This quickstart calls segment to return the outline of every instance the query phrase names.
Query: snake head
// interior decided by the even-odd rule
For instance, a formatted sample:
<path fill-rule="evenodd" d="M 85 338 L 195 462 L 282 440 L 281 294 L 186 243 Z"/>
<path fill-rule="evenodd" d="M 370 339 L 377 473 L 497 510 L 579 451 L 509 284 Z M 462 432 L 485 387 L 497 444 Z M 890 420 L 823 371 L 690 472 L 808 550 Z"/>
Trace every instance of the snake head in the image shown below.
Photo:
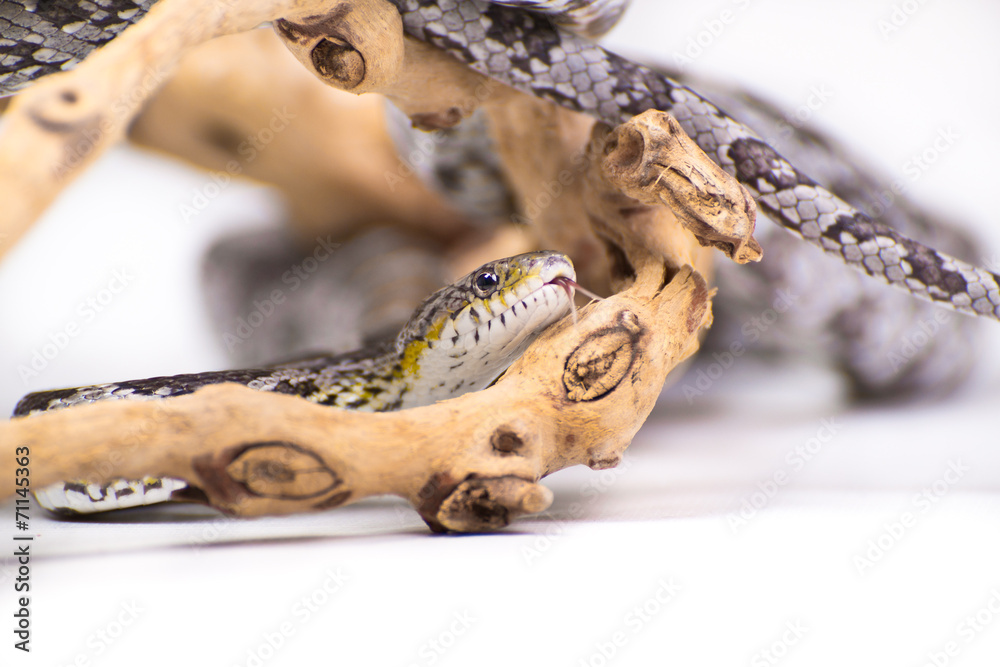
<path fill-rule="evenodd" d="M 396 340 L 396 348 L 402 360 L 403 374 L 420 387 L 410 395 L 428 395 L 430 402 L 485 388 L 511 364 L 543 330 L 567 314 L 572 304 L 575 273 L 572 263 L 565 254 L 543 250 L 489 262 L 430 296 L 415 312 Z"/>

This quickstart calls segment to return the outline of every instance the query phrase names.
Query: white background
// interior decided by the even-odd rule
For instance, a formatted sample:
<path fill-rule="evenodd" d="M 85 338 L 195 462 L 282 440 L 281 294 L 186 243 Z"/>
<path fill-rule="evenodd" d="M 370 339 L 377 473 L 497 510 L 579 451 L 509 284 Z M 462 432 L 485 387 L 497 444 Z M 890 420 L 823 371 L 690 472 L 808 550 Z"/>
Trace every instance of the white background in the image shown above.
<path fill-rule="evenodd" d="M 775 371 L 744 358 L 697 404 L 663 402 L 637 437 L 621 470 L 602 473 L 572 468 L 546 480 L 557 496 L 553 512 L 493 536 L 431 537 L 411 509 L 392 500 L 372 501 L 318 515 L 253 521 L 228 521 L 201 510 L 93 523 L 59 523 L 34 515 L 36 559 L 32 563 L 33 652 L 28 660 L 11 650 L 12 569 L 0 571 L 3 664 L 129 664 L 253 665 L 325 664 L 448 665 L 525 663 L 551 665 L 914 665 L 997 665 L 1000 659 L 1000 327 L 983 322 L 982 363 L 968 387 L 948 401 L 894 408 L 848 408 L 836 403 L 831 377 L 790 369 Z M 983 237 L 982 262 L 1000 252 L 995 196 L 1000 134 L 996 120 L 1000 92 L 1000 5 L 989 1 L 906 3 L 913 16 L 887 38 L 878 28 L 895 3 L 855 0 L 825 4 L 775 0 L 686 3 L 638 0 L 608 42 L 626 54 L 668 62 L 727 8 L 735 16 L 690 67 L 747 85 L 794 109 L 807 102 L 811 86 L 826 85 L 835 95 L 811 119 L 901 180 L 905 161 L 931 144 L 940 128 L 953 128 L 961 137 L 912 187 L 916 200 L 968 222 Z M 206 181 L 203 174 L 161 157 L 122 147 L 111 152 L 64 194 L 0 267 L 0 411 L 30 390 L 215 368 L 224 364 L 219 341 L 210 334 L 197 287 L 200 253 L 222 231 L 280 224 L 282 209 L 264 189 L 233 184 L 189 225 L 177 212 Z M 23 382 L 16 369 L 71 320 L 83 331 L 36 377 Z M 132 275 L 127 287 L 92 321 L 83 322 L 77 305 L 106 287 L 116 269 Z M 732 516 L 778 471 L 790 477 L 745 525 L 733 525 Z M 800 471 L 785 456 L 821 436 L 828 440 Z M 944 495 L 928 506 L 915 497 L 936 482 Z M 915 519 L 897 538 L 888 532 L 908 511 Z M 951 465 L 968 469 L 951 484 L 943 482 Z M 831 440 L 821 426 L 832 417 L 837 428 Z M 13 507 L 3 504 L 4 525 L 12 523 Z M 860 569 L 858 558 L 875 555 L 878 561 Z"/>

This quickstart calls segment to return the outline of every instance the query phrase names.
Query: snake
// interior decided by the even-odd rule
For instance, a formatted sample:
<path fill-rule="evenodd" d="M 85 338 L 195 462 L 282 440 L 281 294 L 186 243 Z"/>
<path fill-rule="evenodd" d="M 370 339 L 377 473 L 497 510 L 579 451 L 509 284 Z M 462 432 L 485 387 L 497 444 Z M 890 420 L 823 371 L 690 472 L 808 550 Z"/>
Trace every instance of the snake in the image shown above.
<path fill-rule="evenodd" d="M 31 416 L 82 405 L 119 400 L 148 401 L 190 394 L 205 386 L 233 382 L 261 391 L 294 395 L 323 406 L 354 411 L 383 412 L 420 407 L 488 387 L 546 329 L 569 312 L 576 287 L 574 266 L 566 255 L 552 251 L 539 251 L 491 261 L 428 297 L 415 311 L 393 340 L 339 355 L 318 355 L 261 368 L 176 375 L 30 393 L 15 406 L 14 417 Z M 35 493 L 40 504 L 51 511 L 67 514 L 98 512 L 183 498 L 187 484 L 182 480 L 148 476 L 140 480 L 117 479 L 102 485 L 71 481 L 53 484 Z"/>
<path fill-rule="evenodd" d="M 799 169 L 748 127 L 688 86 L 663 72 L 612 53 L 591 40 L 613 24 L 629 4 L 624 0 L 388 0 L 399 10 L 406 35 L 435 46 L 475 70 L 516 89 L 615 126 L 653 108 L 671 114 L 701 149 L 752 193 L 761 212 L 785 230 L 863 274 L 925 300 L 976 316 L 1000 320 L 1000 276 L 916 241 L 844 200 Z M 41 76 L 68 69 L 145 14 L 152 0 L 54 0 L 43 4 L 28 0 L 0 0 L 0 44 L 5 48 L 0 61 L 0 94 L 12 94 Z M 282 373 L 320 373 L 324 365 L 367 364 L 375 357 L 340 360 L 327 357 Z M 170 396 L 191 388 L 207 374 L 196 374 L 174 383 L 157 385 L 154 390 Z M 372 407 L 389 398 L 375 400 L 356 391 L 356 381 L 344 406 Z M 137 398 L 143 394 L 120 386 L 88 389 L 103 401 L 119 393 Z M 51 395 L 43 410 L 74 404 L 80 393 L 65 389 L 63 395 Z M 235 378 L 247 384 L 269 382 L 266 375 Z M 319 398 L 330 399 L 342 392 L 325 393 L 317 386 Z M 31 401 L 24 405 L 29 413 L 38 410 Z"/>

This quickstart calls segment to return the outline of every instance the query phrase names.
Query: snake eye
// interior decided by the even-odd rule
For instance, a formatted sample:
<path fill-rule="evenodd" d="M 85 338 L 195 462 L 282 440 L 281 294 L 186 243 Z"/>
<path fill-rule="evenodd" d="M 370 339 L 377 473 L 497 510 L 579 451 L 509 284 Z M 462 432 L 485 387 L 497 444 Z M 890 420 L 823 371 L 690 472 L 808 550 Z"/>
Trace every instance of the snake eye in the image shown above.
<path fill-rule="evenodd" d="M 493 271 L 485 270 L 480 272 L 474 277 L 473 284 L 476 294 L 481 297 L 485 297 L 491 294 L 499 284 L 499 279 Z"/>

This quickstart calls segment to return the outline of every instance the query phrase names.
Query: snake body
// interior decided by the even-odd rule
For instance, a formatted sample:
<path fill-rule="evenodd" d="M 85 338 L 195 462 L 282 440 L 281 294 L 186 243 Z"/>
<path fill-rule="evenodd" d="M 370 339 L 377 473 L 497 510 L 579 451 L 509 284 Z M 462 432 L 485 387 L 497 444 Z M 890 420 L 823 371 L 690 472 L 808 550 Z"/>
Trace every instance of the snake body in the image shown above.
<path fill-rule="evenodd" d="M 80 62 L 95 48 L 111 40 L 132 23 L 143 17 L 156 0 L 99 0 L 92 2 L 85 0 L 0 0 L 0 95 L 17 91 L 41 76 L 70 69 Z"/>
<path fill-rule="evenodd" d="M 899 290 L 887 289 L 828 255 L 818 257 L 814 249 L 776 225 L 757 226 L 756 238 L 766 250 L 767 261 L 744 266 L 724 261 L 716 266 L 719 291 L 712 304 L 716 318 L 702 346 L 701 363 L 677 388 L 687 401 L 696 396 L 698 371 L 706 372 L 713 363 L 731 353 L 734 340 L 755 352 L 767 355 L 768 363 L 790 357 L 810 363 L 819 361 L 841 372 L 852 398 L 899 401 L 906 398 L 940 396 L 962 384 L 982 354 L 976 335 L 981 329 L 975 319 L 951 312 Z M 863 210 L 872 210 L 881 193 L 890 190 L 893 180 L 867 164 L 863 157 L 852 153 L 837 139 L 796 123 L 792 110 L 780 108 L 740 87 L 703 79 L 685 80 L 770 142 L 780 142 L 781 152 L 828 186 L 838 197 Z M 907 236 L 922 238 L 940 250 L 960 256 L 976 256 L 976 242 L 953 221 L 915 206 L 904 193 L 879 213 L 883 221 Z M 795 304 L 773 321 L 754 325 L 755 319 L 774 308 L 776 299 Z"/>
<path fill-rule="evenodd" d="M 319 404 L 344 409 L 379 412 L 417 407 L 485 388 L 495 380 L 544 329 L 570 311 L 575 274 L 570 259 L 558 252 L 535 252 L 490 262 L 425 299 L 392 342 L 369 349 L 333 356 L 326 355 L 264 368 L 160 377 L 28 394 L 16 405 L 14 416 L 24 416 L 109 400 L 153 400 L 192 393 L 207 385 L 235 382 L 254 389 L 297 395 Z M 151 477 L 141 480 L 116 480 L 108 484 L 59 483 L 39 491 L 37 497 L 43 506 L 56 512 L 83 513 L 158 502 L 183 493 L 184 481 Z"/>

